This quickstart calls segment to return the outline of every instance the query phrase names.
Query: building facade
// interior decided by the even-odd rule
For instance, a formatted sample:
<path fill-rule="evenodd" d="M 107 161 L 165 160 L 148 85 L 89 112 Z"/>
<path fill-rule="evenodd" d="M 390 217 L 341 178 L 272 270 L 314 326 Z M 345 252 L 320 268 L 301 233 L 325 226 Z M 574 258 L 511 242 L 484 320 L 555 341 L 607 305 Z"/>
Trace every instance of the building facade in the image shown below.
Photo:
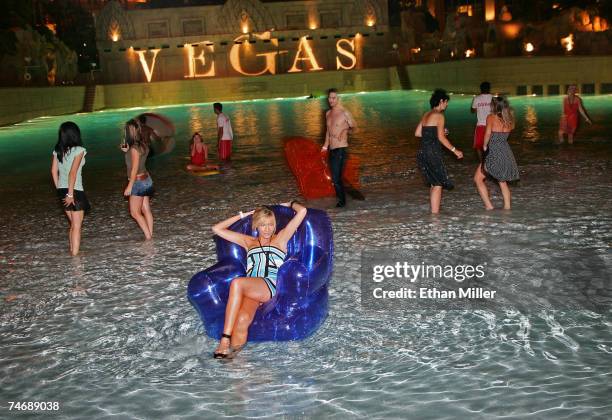
<path fill-rule="evenodd" d="M 341 71 L 397 65 L 397 56 L 389 33 L 387 0 L 318 0 L 264 3 L 257 0 L 229 0 L 221 5 L 152 9 L 131 9 L 116 1 L 109 2 L 96 16 L 96 32 L 102 83 L 129 83 L 232 76 L 254 77 L 262 75 L 322 71 Z"/>

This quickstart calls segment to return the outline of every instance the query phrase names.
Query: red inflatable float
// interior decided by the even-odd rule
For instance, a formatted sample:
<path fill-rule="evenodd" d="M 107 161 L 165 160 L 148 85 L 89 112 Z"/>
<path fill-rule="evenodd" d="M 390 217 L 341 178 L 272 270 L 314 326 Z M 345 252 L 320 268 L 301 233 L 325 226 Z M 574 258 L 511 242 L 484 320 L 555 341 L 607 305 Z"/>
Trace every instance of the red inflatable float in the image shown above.
<path fill-rule="evenodd" d="M 284 140 L 284 149 L 286 158 L 290 168 L 297 180 L 301 194 L 307 199 L 326 197 L 335 195 L 335 191 L 331 179 L 331 174 L 328 165 L 328 161 L 327 152 L 321 152 L 321 146 L 312 140 L 301 137 L 292 137 Z M 352 156 L 347 159 L 343 174 L 343 178 L 345 185 L 351 189 L 355 189 L 359 188 L 359 160 Z"/>

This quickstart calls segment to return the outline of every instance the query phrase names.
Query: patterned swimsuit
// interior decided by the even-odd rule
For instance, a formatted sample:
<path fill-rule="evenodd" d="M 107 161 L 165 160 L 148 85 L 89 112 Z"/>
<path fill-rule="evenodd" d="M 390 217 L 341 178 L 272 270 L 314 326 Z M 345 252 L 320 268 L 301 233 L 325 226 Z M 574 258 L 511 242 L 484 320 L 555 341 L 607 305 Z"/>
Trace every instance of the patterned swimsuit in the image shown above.
<path fill-rule="evenodd" d="M 276 293 L 277 276 L 278 270 L 285 260 L 286 253 L 279 249 L 273 246 L 260 246 L 262 245 L 250 249 L 247 253 L 247 270 L 246 275 L 249 277 L 259 277 L 264 279 L 270 291 L 272 298 Z"/>

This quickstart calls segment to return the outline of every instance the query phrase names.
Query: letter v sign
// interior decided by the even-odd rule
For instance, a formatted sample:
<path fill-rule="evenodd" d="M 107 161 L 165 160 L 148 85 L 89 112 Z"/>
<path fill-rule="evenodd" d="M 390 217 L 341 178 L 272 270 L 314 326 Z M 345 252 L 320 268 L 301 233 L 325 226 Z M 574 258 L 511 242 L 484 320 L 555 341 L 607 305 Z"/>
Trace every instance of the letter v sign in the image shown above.
<path fill-rule="evenodd" d="M 152 77 L 155 65 L 157 55 L 161 49 L 153 49 L 148 51 L 153 52 L 153 57 L 151 67 L 150 69 L 143 54 L 147 51 L 134 51 L 139 55 L 139 59 L 147 80 L 147 82 L 151 82 Z"/>

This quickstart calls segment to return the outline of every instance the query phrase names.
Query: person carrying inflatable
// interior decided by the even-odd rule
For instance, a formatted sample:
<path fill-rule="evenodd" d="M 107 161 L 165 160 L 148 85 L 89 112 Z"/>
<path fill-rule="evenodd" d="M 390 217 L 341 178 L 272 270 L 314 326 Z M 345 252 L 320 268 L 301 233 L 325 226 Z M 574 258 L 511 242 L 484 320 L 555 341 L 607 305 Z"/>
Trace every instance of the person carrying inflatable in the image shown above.
<path fill-rule="evenodd" d="M 296 212 L 287 225 L 276 233 L 276 219 L 272 210 L 267 207 L 260 207 L 252 211 L 234 216 L 215 225 L 212 229 L 215 234 L 226 240 L 243 247 L 247 252 L 247 267 L 246 276 L 234 278 L 231 282 L 228 301 L 226 306 L 223 333 L 218 346 L 214 353 L 214 358 L 227 358 L 234 352 L 238 352 L 246 342 L 249 327 L 259 306 L 273 298 L 276 293 L 276 284 L 278 268 L 284 263 L 287 252 L 287 244 L 303 221 L 307 213 L 307 209 L 298 202 L 282 203 Z M 259 234 L 255 237 L 232 231 L 228 228 L 239 220 L 252 213 L 252 228 Z"/>

